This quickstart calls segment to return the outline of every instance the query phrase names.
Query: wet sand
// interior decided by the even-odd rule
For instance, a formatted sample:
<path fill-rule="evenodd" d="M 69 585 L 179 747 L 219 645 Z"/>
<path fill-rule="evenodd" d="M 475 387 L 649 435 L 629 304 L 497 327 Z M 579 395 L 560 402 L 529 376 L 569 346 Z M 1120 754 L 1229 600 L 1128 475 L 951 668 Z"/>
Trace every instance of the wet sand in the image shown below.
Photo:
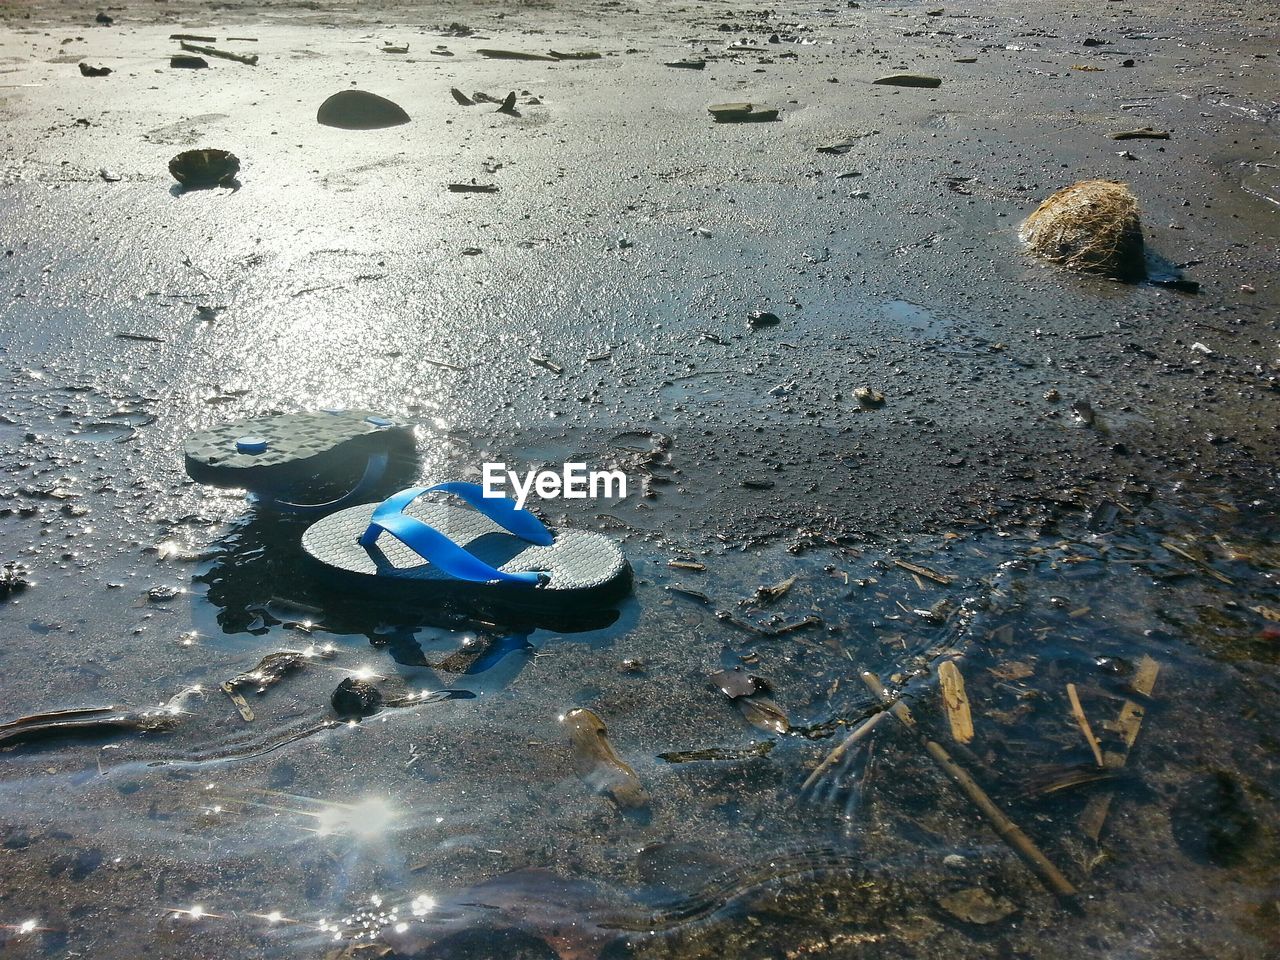
<path fill-rule="evenodd" d="M 91 949 L 103 956 L 321 955 L 323 941 L 393 926 L 380 905 L 454 904 L 459 917 L 415 942 L 454 934 L 456 956 L 492 954 L 492 928 L 524 930 L 502 950 L 701 955 L 1042 955 L 1051 930 L 1061 954 L 1252 957 L 1275 933 L 1273 836 L 1249 835 L 1225 864 L 1196 847 L 1196 819 L 1237 802 L 1260 824 L 1274 811 L 1275 642 L 1256 608 L 1278 609 L 1270 554 L 1276 455 L 1277 53 L 1265 8 L 1115 4 L 874 4 L 747 11 L 721 5 L 324 6 L 175 4 L 111 10 L 112 26 L 94 25 L 95 7 L 32 4 L 2 12 L 0 103 L 5 453 L 0 558 L 29 566 L 33 585 L 0 606 L 0 717 L 91 703 L 157 704 L 199 683 L 176 734 L 0 754 L 4 814 L 0 938 L 24 957 Z M 430 670 L 467 632 L 328 608 L 297 570 L 299 522 L 246 513 L 243 499 L 186 482 L 177 445 L 189 430 L 256 413 L 333 405 L 385 408 L 418 421 L 424 478 L 460 474 L 484 462 L 620 464 L 654 494 L 606 504 L 550 503 L 547 514 L 622 538 L 638 574 L 635 597 L 598 630 L 532 630 L 539 657 L 513 652 L 492 673 L 458 678 Z M 667 764 L 663 751 L 748 747 L 762 739 L 704 681 L 754 648 L 797 725 L 854 720 L 871 705 L 854 667 L 908 676 L 957 635 L 909 611 L 990 594 L 1003 560 L 1032 565 L 984 623 L 970 681 L 997 714 L 976 760 L 993 789 L 1086 890 L 1081 915 L 1063 913 L 904 735 L 881 736 L 878 780 L 860 759 L 818 817 L 794 810 L 795 788 L 833 741 L 795 737 L 747 762 Z M 1083 739 L 1049 750 L 1049 730 L 1073 734 L 1061 687 L 1079 683 L 1091 713 L 1109 714 L 1125 683 L 1097 673 L 1101 653 L 1166 667 L 1102 851 L 1069 835 L 1087 795 L 1018 806 L 1028 767 L 1089 758 Z M 1151 264 L 1200 282 L 1198 294 L 1075 276 L 1026 258 L 1015 237 L 1018 221 L 1058 187 L 1094 175 L 1126 180 L 1139 198 Z M 557 716 L 590 706 L 656 799 L 649 823 L 624 819 L 576 778 Z M 324 721 L 332 686 L 361 665 L 401 686 L 462 684 L 485 695 L 315 735 L 250 758 Z M 316 639 L 337 643 L 340 656 L 265 695 L 247 726 L 216 686 L 270 652 Z M 797 592 L 757 618 L 820 615 L 822 629 L 761 642 L 712 614 L 799 571 Z M 403 127 L 355 133 L 316 125 L 318 103 L 350 85 L 395 99 L 413 119 Z M 191 147 L 230 148 L 243 162 L 238 190 L 176 192 L 166 164 Z M 617 910 L 661 927 L 662 898 L 706 899 L 718 905 L 656 937 L 564 934 Z M 1020 914 L 989 927 L 957 922 L 938 897 L 975 883 L 1016 901 Z M 260 62 L 171 70 L 172 32 L 204 33 Z M 527 876 L 476 897 L 475 885 L 533 867 L 584 882 L 531 909 Z M 1030 659 L 1037 711 L 1020 714 L 991 671 Z M 706 105 L 742 99 L 780 109 L 777 123 L 713 124 Z M 553 63 L 484 59 L 479 47 L 599 51 L 600 59 Z M 455 103 L 449 89 L 518 95 L 519 117 Z M 953 589 L 891 573 L 894 555 L 954 570 Z M 936 90 L 872 85 L 895 71 L 940 76 Z M 636 849 L 670 843 L 675 867 L 649 870 Z M 782 845 L 798 866 L 746 882 Z M 1168 538 L 1232 582 L 1227 585 L 1159 545 Z M 1149 125 L 1170 139 L 1113 141 L 1109 133 Z M 1107 502 L 1121 504 L 1115 532 L 1088 528 Z M 884 407 L 863 411 L 852 393 L 866 385 L 886 394 Z M 467 913 L 484 897 L 504 902 L 501 923 Z M 710 594 L 709 609 L 663 589 L 675 583 Z M 672 557 L 704 560 L 707 575 L 672 573 Z M 449 193 L 447 183 L 478 179 L 496 194 Z M 772 310 L 782 323 L 752 331 L 749 311 Z M 816 852 L 835 843 L 844 859 L 822 872 Z M 653 434 L 671 439 L 667 456 L 644 456 Z M 701 56 L 706 70 L 671 69 L 663 62 Z M 113 68 L 106 78 L 81 77 L 79 61 Z M 989 638 L 1008 623 L 1018 644 Z"/>

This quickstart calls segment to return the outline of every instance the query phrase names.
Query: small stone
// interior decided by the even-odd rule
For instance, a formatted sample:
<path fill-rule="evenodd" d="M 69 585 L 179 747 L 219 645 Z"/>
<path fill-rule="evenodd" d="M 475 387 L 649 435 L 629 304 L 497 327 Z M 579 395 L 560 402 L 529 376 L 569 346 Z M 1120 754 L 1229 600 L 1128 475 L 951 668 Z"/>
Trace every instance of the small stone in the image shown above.
<path fill-rule="evenodd" d="M 179 589 L 170 585 L 157 585 L 148 591 L 147 596 L 149 601 L 159 603 L 164 602 L 168 602 L 176 598 L 181 592 Z"/>
<path fill-rule="evenodd" d="M 781 322 L 777 315 L 771 312 L 758 310 L 752 311 L 748 314 L 748 324 L 753 329 L 775 326 Z"/>
<path fill-rule="evenodd" d="M 331 703 L 338 716 L 344 719 L 357 719 L 366 717 L 376 713 L 380 710 L 383 700 L 382 694 L 375 685 L 366 680 L 349 677 L 342 680 L 331 697 Z"/>
<path fill-rule="evenodd" d="M 854 389 L 853 396 L 863 408 L 872 409 L 880 407 L 885 403 L 885 395 L 881 392 L 875 390 L 865 386 Z"/>

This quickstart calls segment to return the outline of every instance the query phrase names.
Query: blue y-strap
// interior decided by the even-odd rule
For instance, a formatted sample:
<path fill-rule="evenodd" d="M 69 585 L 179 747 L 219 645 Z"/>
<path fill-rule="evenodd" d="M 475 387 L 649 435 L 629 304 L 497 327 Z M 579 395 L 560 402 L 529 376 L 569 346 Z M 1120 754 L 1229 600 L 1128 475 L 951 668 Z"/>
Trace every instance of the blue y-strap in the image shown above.
<path fill-rule="evenodd" d="M 516 536 L 535 545 L 546 546 L 553 542 L 553 535 L 533 513 L 517 507 L 509 498 L 485 498 L 481 485 L 465 482 L 447 482 L 428 487 L 409 488 L 392 495 L 375 508 L 369 525 L 358 542 L 367 549 L 372 548 L 381 533 L 389 533 L 444 573 L 457 579 L 474 582 L 504 582 L 538 584 L 543 576 L 535 572 L 506 573 L 484 562 L 423 521 L 404 513 L 405 508 L 417 498 L 434 491 L 450 493 L 464 500 L 478 511 Z"/>

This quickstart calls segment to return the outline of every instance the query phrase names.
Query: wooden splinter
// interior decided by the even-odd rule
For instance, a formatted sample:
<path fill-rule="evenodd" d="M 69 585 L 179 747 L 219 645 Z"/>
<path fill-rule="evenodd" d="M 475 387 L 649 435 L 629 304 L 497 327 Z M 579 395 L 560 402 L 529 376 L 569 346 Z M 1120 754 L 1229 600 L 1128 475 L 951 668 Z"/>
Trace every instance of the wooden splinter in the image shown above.
<path fill-rule="evenodd" d="M 1101 768 L 1106 768 L 1100 744 L 1091 727 L 1084 711 L 1076 688 L 1074 684 L 1068 682 L 1066 689 L 1072 712 L 1086 740 L 1092 749 L 1097 765 Z"/>

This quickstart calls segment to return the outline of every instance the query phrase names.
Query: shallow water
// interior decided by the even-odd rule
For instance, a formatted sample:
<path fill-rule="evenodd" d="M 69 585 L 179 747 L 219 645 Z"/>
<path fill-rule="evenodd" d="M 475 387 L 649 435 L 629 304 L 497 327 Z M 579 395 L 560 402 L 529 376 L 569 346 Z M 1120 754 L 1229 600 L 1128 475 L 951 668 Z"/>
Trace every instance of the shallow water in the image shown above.
<path fill-rule="evenodd" d="M 480 61 L 461 40 L 455 62 L 391 60 L 347 29 L 302 23 L 295 8 L 261 25 L 262 68 L 155 79 L 168 22 L 93 34 L 128 63 L 106 87 L 82 80 L 43 27 L 0 37 L 25 92 L 0 102 L 16 152 L 3 173 L 5 299 L 0 305 L 0 561 L 22 565 L 0 603 L 0 717 L 110 704 L 167 713 L 174 729 L 0 745 L 0 943 L 12 956 L 303 957 L 557 957 L 1265 957 L 1278 939 L 1274 717 L 1280 700 L 1275 504 L 1242 492 L 1264 487 L 1275 407 L 1270 388 L 1274 169 L 1260 159 L 1261 99 L 1216 90 L 1240 79 L 1213 65 L 1199 97 L 1176 96 L 1189 46 L 1144 39 L 1143 68 L 1072 75 L 1084 23 L 1071 8 L 1029 40 L 1025 10 L 933 16 L 914 4 L 783 12 L 820 33 L 814 58 L 791 63 L 720 62 L 698 77 L 660 67 L 721 21 L 722 10 L 672 19 L 657 51 L 651 10 L 621 24 L 602 62 L 550 69 Z M 634 591 L 615 607 L 552 618 L 455 609 L 409 610 L 335 592 L 312 580 L 297 545 L 306 520 L 266 512 L 239 492 L 196 487 L 183 476 L 179 442 L 191 430 L 248 415 L 326 406 L 383 408 L 416 424 L 422 480 L 468 475 L 491 458 L 521 469 L 573 459 L 627 470 L 632 495 L 609 503 L 542 505 L 548 519 L 616 536 L 635 570 Z M 1127 176 L 1141 195 L 1153 252 L 1195 264 L 1199 298 L 1061 275 L 1023 259 L 1014 236 L 1018 216 L 1074 175 Z M 386 90 L 412 107 L 413 126 L 357 138 L 313 126 L 316 70 Z M 651 799 L 647 810 L 621 810 L 576 773 L 563 715 L 590 708 Z M 942 745 L 1080 893 L 1057 899 L 931 758 L 921 738 Z M 241 189 L 170 194 L 167 157 L 208 138 L 244 154 Z M 337 721 L 329 697 L 344 678 L 367 677 L 389 696 L 455 691 L 353 723 Z M 527 87 L 545 100 L 516 123 L 454 106 L 452 83 Z M 706 85 L 784 105 L 781 124 L 708 125 Z M 242 690 L 252 722 L 219 687 L 279 650 L 316 654 L 269 691 Z M 957 743 L 937 688 L 946 660 L 964 676 L 975 737 Z M 946 50 L 940 92 L 873 87 L 881 62 L 926 70 Z M 740 665 L 768 683 L 770 704 L 730 702 L 709 677 Z M 1133 120 L 1176 130 L 1124 160 L 1104 134 Z M 859 672 L 872 671 L 909 704 L 917 731 L 883 713 Z M 879 715 L 877 728 L 807 790 L 801 785 L 852 729 Z M 442 184 L 483 174 L 503 187 L 496 197 L 456 197 Z M 779 314 L 779 326 L 753 332 L 745 318 L 755 308 Z M 1071 712 L 1073 684 L 1106 770 Z M 813 148 L 857 136 L 857 150 L 835 158 Z M 853 397 L 865 385 L 888 395 L 874 412 Z M 662 102 L 612 94 L 617 76 Z M 525 6 L 534 24 L 581 15 Z M 1098 412 L 1093 429 L 1069 412 L 1082 399 Z M 239 81 L 290 92 L 261 100 Z M 1195 132 L 1229 153 L 1204 158 Z M 102 182 L 104 156 L 125 179 Z"/>
<path fill-rule="evenodd" d="M 1183 936 L 1242 957 L 1276 931 L 1264 908 L 1274 855 L 1270 713 L 1279 694 L 1273 532 L 1257 506 L 1219 501 L 1202 489 L 1159 501 L 1137 486 L 1107 504 L 1066 504 L 1057 523 L 1041 512 L 958 528 L 947 536 L 790 548 L 679 550 L 618 529 L 636 573 L 635 593 L 618 607 L 566 623 L 484 623 L 457 611 L 403 611 L 326 594 L 305 576 L 296 541 L 306 521 L 259 512 L 236 495 L 190 491 L 199 512 L 116 528 L 90 496 L 57 498 L 112 474 L 57 469 L 27 496 L 37 513 L 4 519 L 12 556 L 34 567 L 33 584 L 0 607 L 10 635 L 2 663 L 27 681 L 6 686 L 5 714 L 89 704 L 167 705 L 182 718 L 173 732 L 40 742 L 2 754 L 5 845 L 18 876 L 6 909 L 10 944 L 50 957 L 101 937 L 181 944 L 244 942 L 281 957 L 370 940 L 457 957 L 515 948 L 530 956 L 766 954 L 786 943 L 953 949 L 978 931 L 938 905 L 952 892 L 980 885 L 1015 919 L 995 926 L 1015 946 L 1062 922 L 1118 950 L 1160 951 Z M 856 676 L 864 669 L 904 692 L 926 735 L 945 744 L 1084 893 L 1082 918 L 1072 921 L 892 718 L 809 790 L 799 789 L 809 772 L 877 703 Z M 619 811 L 574 774 L 560 717 L 575 705 L 593 708 L 653 799 L 640 814 Z M 336 723 L 327 699 L 341 678 L 371 676 L 390 694 L 453 689 L 477 695 Z M 753 727 L 707 676 L 737 664 L 766 679 L 792 730 L 782 737 Z M 247 724 L 217 685 L 275 650 L 332 650 L 261 695 L 244 691 L 256 718 Z M 1128 699 L 1146 710 L 1129 762 L 1100 781 L 1071 777 L 1097 767 L 1063 693 L 1072 682 L 1104 750 L 1125 752 L 1113 722 Z M 967 746 L 952 742 L 933 675 L 943 658 L 961 665 L 977 735 Z M 1160 667 L 1150 699 L 1129 689 L 1145 656 Z M 1079 823 L 1104 794 L 1111 804 L 1097 841 Z M 1158 933 L 1142 947 L 1126 918 L 1140 904 Z M 794 575 L 796 582 L 773 604 L 751 596 Z M 53 907 L 40 891 L 52 879 L 68 906 Z M 894 565 L 896 558 L 923 566 L 948 584 Z M 705 572 L 668 567 L 670 559 L 704 563 Z M 23 549 L 17 530 L 45 531 Z M 180 592 L 147 598 L 157 584 Z"/>

